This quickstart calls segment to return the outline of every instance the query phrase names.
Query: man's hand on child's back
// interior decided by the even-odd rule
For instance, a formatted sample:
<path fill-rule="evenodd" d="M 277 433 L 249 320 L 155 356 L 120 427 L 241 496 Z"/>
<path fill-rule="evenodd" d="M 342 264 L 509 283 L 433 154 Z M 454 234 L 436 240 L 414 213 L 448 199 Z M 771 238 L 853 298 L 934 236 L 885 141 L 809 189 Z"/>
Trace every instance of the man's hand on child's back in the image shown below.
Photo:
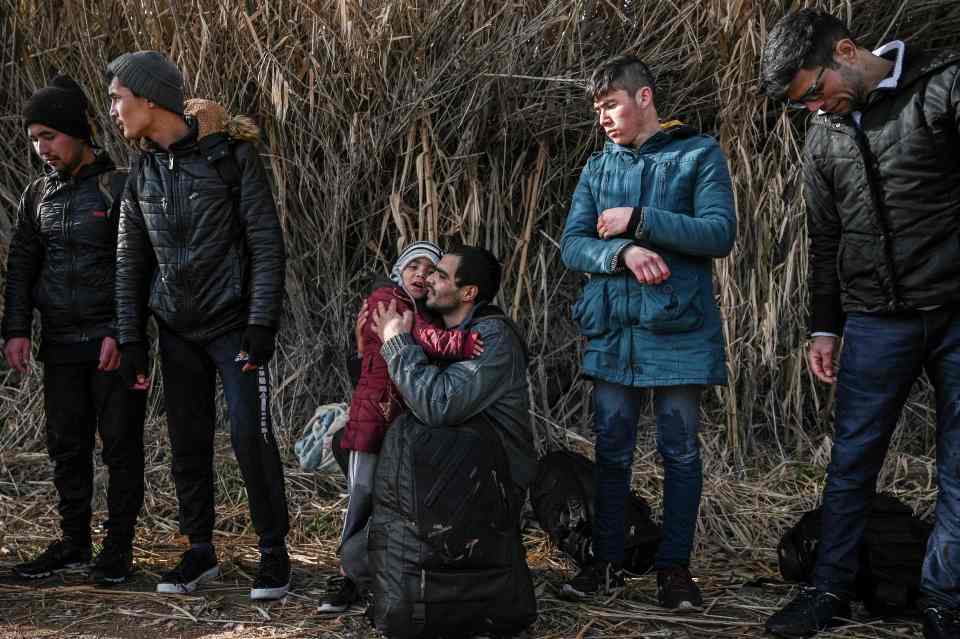
<path fill-rule="evenodd" d="M 389 305 L 385 307 L 382 301 L 379 303 L 377 309 L 372 316 L 374 330 L 380 338 L 382 343 L 385 343 L 398 335 L 404 333 L 410 333 L 412 330 L 414 317 L 412 311 L 406 310 L 401 316 L 396 307 L 396 301 L 392 300 Z"/>

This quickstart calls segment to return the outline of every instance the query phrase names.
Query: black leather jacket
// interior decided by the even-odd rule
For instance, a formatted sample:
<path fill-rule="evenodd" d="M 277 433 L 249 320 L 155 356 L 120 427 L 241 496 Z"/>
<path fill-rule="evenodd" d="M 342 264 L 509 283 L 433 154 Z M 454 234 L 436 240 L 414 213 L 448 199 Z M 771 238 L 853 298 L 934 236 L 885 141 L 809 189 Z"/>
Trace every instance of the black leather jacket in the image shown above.
<path fill-rule="evenodd" d="M 897 88 L 875 90 L 870 96 L 859 128 L 850 116 L 814 116 L 805 147 L 804 175 L 810 243 L 810 291 L 812 302 L 811 330 L 841 334 L 845 312 L 894 313 L 960 302 L 960 86 L 960 51 L 934 56 L 906 48 L 902 73 Z"/>
<path fill-rule="evenodd" d="M 144 340 L 140 324 L 148 307 L 165 327 L 188 340 L 202 343 L 250 324 L 277 328 L 280 318 L 284 285 L 285 254 L 282 233 L 268 179 L 253 143 L 229 138 L 221 132 L 209 132 L 221 138 L 213 148 L 198 144 L 198 121 L 188 117 L 192 133 L 166 151 L 152 146 L 145 149 L 135 164 L 122 202 L 117 258 L 116 298 L 119 342 L 123 344 Z M 222 152 L 233 152 L 242 178 L 238 212 L 234 210 L 234 198 L 209 157 Z"/>
<path fill-rule="evenodd" d="M 8 256 L 4 314 L 2 328 L 3 338 L 30 337 L 34 309 L 40 310 L 43 344 L 66 345 L 97 341 L 114 334 L 114 306 L 113 293 L 118 214 L 112 210 L 111 180 L 116 178 L 115 166 L 106 154 L 98 154 L 94 162 L 81 168 L 75 177 L 64 176 L 52 171 L 31 183 L 22 196 Z"/>

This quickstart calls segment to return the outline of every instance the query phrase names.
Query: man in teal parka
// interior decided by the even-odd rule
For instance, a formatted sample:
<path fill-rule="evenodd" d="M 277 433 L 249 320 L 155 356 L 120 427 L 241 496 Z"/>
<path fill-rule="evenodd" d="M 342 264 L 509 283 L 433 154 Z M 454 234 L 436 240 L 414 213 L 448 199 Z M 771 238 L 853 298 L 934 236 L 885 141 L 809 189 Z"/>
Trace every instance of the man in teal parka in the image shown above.
<path fill-rule="evenodd" d="M 725 156 L 716 141 L 678 122 L 660 123 L 654 101 L 654 80 L 644 62 L 629 55 L 611 61 L 595 71 L 589 86 L 598 120 L 609 139 L 602 152 L 593 155 L 584 168 L 572 200 L 561 243 L 563 264 L 590 277 L 572 311 L 587 344 L 582 363 L 584 375 L 592 378 L 597 485 L 593 534 L 593 561 L 562 587 L 566 596 L 578 598 L 619 590 L 623 583 L 621 568 L 624 552 L 624 505 L 629 489 L 638 420 L 651 387 L 656 418 L 657 447 L 664 464 L 664 538 L 655 561 L 660 606 L 679 611 L 701 608 L 702 598 L 688 571 L 703 481 L 698 437 L 700 396 L 704 386 L 726 384 L 725 348 L 720 314 L 713 292 L 712 261 L 730 253 L 736 234 L 735 204 Z"/>

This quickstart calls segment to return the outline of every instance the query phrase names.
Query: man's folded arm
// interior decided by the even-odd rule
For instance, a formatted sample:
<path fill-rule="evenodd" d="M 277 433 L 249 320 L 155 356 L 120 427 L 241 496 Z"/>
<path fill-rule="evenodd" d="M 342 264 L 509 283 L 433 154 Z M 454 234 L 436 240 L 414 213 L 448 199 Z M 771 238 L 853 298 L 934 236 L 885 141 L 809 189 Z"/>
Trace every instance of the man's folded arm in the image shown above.
<path fill-rule="evenodd" d="M 397 335 L 383 345 L 381 352 L 388 365 L 390 377 L 403 397 L 407 406 L 420 421 L 429 426 L 438 427 L 458 425 L 482 411 L 497 400 L 502 389 L 504 377 L 508 375 L 512 364 L 511 341 L 504 335 L 508 328 L 498 321 L 481 321 L 471 328 L 479 332 L 484 344 L 484 351 L 477 358 L 453 363 L 442 369 L 431 363 L 424 351 L 407 332 Z"/>

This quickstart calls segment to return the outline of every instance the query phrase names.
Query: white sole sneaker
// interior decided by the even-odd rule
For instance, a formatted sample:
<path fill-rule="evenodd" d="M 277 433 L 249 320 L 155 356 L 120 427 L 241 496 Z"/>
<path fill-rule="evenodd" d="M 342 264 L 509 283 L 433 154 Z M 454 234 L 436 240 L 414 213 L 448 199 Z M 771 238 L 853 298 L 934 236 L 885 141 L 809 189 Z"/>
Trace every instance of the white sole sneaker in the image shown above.
<path fill-rule="evenodd" d="M 290 582 L 282 586 L 271 588 L 252 588 L 250 592 L 250 600 L 272 600 L 279 599 L 287 595 L 289 590 Z"/>
<path fill-rule="evenodd" d="M 68 564 L 56 569 L 42 572 L 32 573 L 25 573 L 17 571 L 15 567 L 13 571 L 16 576 L 26 579 L 42 579 L 57 574 L 84 574 L 90 571 L 91 566 L 91 562 L 84 562 L 80 563 L 74 563 Z"/>
<path fill-rule="evenodd" d="M 190 582 L 182 583 L 177 583 L 161 582 L 157 584 L 156 592 L 163 594 L 186 594 L 194 592 L 200 583 L 216 578 L 220 576 L 220 571 L 219 564 L 209 569 Z"/>

